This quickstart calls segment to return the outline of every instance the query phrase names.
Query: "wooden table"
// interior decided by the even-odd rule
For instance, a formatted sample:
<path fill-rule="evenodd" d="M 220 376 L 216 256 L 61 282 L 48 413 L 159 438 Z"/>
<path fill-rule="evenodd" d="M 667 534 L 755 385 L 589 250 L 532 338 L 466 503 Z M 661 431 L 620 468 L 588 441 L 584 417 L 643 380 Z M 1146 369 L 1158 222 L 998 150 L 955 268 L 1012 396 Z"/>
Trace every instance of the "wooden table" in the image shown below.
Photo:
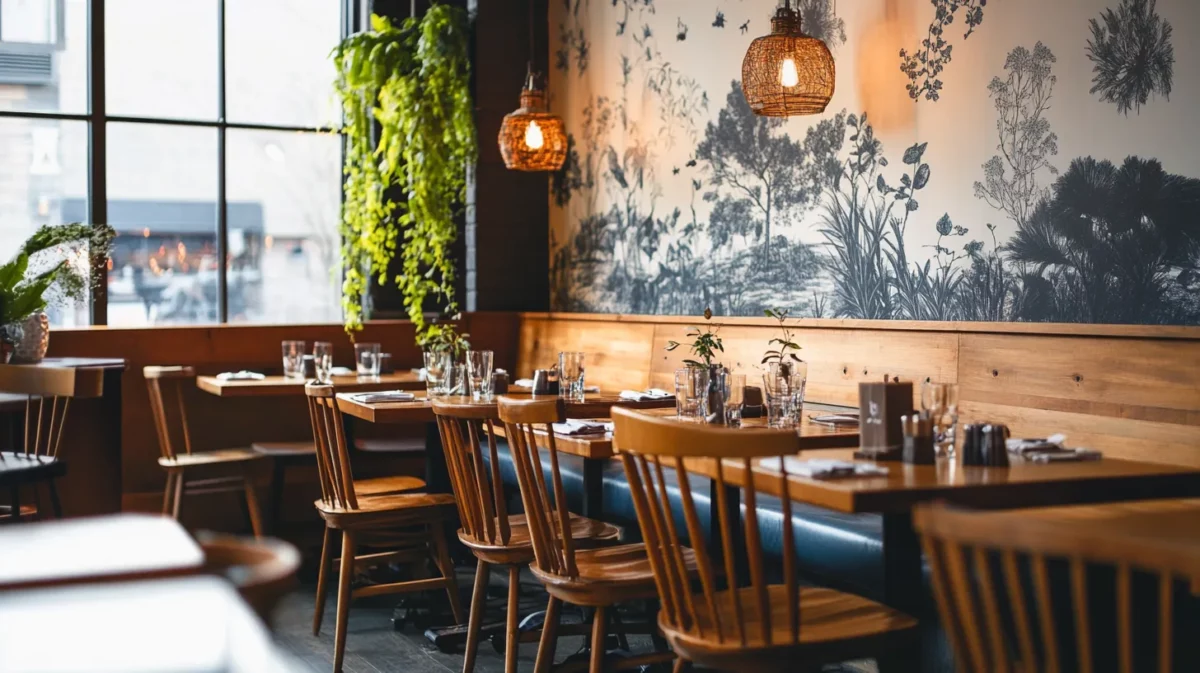
<path fill-rule="evenodd" d="M 33 366 L 96 369 L 102 371 L 102 395 L 98 398 L 71 401 L 69 419 L 64 427 L 61 454 L 63 462 L 70 467 L 58 483 L 64 516 L 74 516 L 116 513 L 122 510 L 122 376 L 126 368 L 126 360 L 119 358 L 50 357 Z M 15 438 L 23 419 L 25 396 L 0 394 L 0 450 L 4 450 L 9 437 Z"/>
<path fill-rule="evenodd" d="M 44 586 L 166 577 L 199 573 L 204 563 L 203 551 L 177 521 L 165 517 L 136 514 L 120 514 L 108 516 L 62 520 L 0 527 L 0 591 Z"/>
<path fill-rule="evenodd" d="M 220 397 L 258 397 L 303 396 L 306 379 L 280 376 L 267 376 L 261 380 L 222 380 L 214 376 L 197 376 L 196 381 L 197 387 L 206 392 Z M 382 375 L 378 377 L 338 376 L 332 377 L 332 383 L 337 391 L 354 392 L 361 392 L 391 390 L 425 390 L 425 384 L 414 371 L 400 371 L 395 373 Z"/>
<path fill-rule="evenodd" d="M 94 671 L 108 673 L 210 673 L 214 671 L 250 671 L 270 673 L 309 670 L 277 649 L 267 629 L 229 583 L 221 578 L 203 576 L 22 590 L 5 593 L 0 601 L 0 670 L 45 673 L 65 671 Z"/>
<path fill-rule="evenodd" d="M 1098 461 L 1039 464 L 1016 462 L 1010 467 L 966 467 L 953 460 L 942 460 L 930 467 L 887 462 L 887 476 L 825 480 L 789 476 L 787 489 L 792 499 L 846 513 L 879 513 L 883 516 L 884 602 L 916 616 L 928 614 L 922 589 L 921 549 L 912 522 L 911 508 L 916 504 L 938 500 L 972 507 L 998 509 L 1200 496 L 1200 469 L 1106 458 Z M 756 489 L 778 497 L 783 491 L 777 471 L 752 467 Z M 730 486 L 745 486 L 748 478 L 740 461 L 724 460 L 724 475 Z M 715 459 L 688 459 L 687 469 L 711 477 L 716 475 Z M 820 458 L 853 460 L 853 449 L 820 451 Z"/>

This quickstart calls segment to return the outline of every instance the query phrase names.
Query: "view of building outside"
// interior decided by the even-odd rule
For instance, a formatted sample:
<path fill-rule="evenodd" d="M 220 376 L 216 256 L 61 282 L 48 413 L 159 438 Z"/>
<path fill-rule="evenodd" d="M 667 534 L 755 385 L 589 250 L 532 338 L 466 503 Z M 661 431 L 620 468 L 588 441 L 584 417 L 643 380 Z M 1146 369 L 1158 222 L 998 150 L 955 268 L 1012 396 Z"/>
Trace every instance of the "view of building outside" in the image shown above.
<path fill-rule="evenodd" d="M 117 231 L 108 274 L 108 324 L 121 326 L 217 322 L 218 128 L 121 120 L 106 123 L 108 221 Z M 340 137 L 334 133 L 229 128 L 226 132 L 227 248 L 228 313 L 230 322 L 335 322 L 340 320 L 337 227 L 340 199 Z M 228 123 L 312 128 L 333 126 L 339 117 L 329 53 L 340 37 L 339 0 L 225 0 L 225 104 Z M 106 0 L 105 68 L 107 116 L 217 122 L 219 101 L 218 0 Z M 88 123 L 83 121 L 4 118 L 0 120 L 0 256 L 7 260 L 30 233 L 42 224 L 88 220 Z M 87 113 L 88 0 L 0 0 L 0 110 Z M 87 306 L 57 307 L 50 316 L 55 325 L 87 324 Z"/>

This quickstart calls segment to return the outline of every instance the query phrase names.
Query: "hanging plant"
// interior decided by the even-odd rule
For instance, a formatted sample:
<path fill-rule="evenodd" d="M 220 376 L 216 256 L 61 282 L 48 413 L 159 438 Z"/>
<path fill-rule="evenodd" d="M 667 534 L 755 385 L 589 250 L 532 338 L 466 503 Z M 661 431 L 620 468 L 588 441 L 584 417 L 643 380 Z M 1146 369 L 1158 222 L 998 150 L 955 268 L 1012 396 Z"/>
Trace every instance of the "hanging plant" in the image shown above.
<path fill-rule="evenodd" d="M 384 17 L 371 16 L 371 30 L 347 37 L 332 53 L 339 74 L 335 86 L 343 106 L 345 143 L 344 196 L 341 221 L 343 292 L 343 309 L 347 333 L 361 329 L 368 281 L 373 274 L 381 285 L 388 282 L 387 269 L 398 253 L 401 268 L 393 280 L 402 292 L 405 308 L 421 343 L 428 338 L 423 306 L 431 295 L 439 299 L 441 311 L 449 315 L 457 313 L 454 263 L 450 252 L 457 235 L 455 218 L 465 202 L 467 168 L 476 158 L 477 148 L 469 79 L 468 24 L 464 10 L 436 4 L 420 18 L 407 18 L 397 27 Z M 392 200 L 395 192 L 403 193 L 403 200 Z"/>

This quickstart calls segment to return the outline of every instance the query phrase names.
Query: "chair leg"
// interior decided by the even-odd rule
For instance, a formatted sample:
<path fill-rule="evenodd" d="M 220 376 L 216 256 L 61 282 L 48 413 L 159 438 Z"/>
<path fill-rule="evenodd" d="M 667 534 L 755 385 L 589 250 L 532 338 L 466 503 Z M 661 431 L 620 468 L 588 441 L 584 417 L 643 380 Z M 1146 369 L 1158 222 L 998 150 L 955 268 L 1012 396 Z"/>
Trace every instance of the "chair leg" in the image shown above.
<path fill-rule="evenodd" d="M 312 630 L 315 637 L 319 635 L 323 619 L 323 613 L 326 600 L 328 576 L 331 570 L 332 561 L 330 549 L 334 530 L 325 526 L 321 553 Z"/>
<path fill-rule="evenodd" d="M 255 537 L 260 539 L 263 534 L 262 527 L 261 516 L 251 477 L 248 475 L 243 477 L 245 497 L 251 526 Z"/>
<path fill-rule="evenodd" d="M 168 471 L 166 484 L 164 489 L 162 511 L 162 515 L 166 516 L 172 513 L 172 507 L 173 491 L 175 475 L 172 471 Z"/>
<path fill-rule="evenodd" d="M 554 660 L 557 638 L 557 630 L 560 619 L 561 599 L 551 596 L 548 601 L 534 668 L 534 673 L 546 673 L 552 665 Z"/>
<path fill-rule="evenodd" d="M 177 472 L 175 476 L 172 515 L 176 521 L 180 521 L 181 517 L 182 501 L 184 488 L 185 476 L 184 472 Z"/>
<path fill-rule="evenodd" d="M 606 625 L 606 614 L 607 610 L 605 606 L 600 606 L 595 609 L 592 632 L 589 673 L 601 673 L 603 669 L 605 650 L 605 644 L 607 632 Z"/>
<path fill-rule="evenodd" d="M 463 611 L 460 598 L 454 564 L 450 556 L 444 529 L 439 521 L 430 526 L 435 554 L 435 561 L 446 582 L 446 588 L 451 608 L 456 624 L 463 624 Z"/>
<path fill-rule="evenodd" d="M 519 644 L 519 580 L 520 566 L 509 566 L 509 580 L 506 630 L 505 673 L 516 673 Z"/>
<path fill-rule="evenodd" d="M 673 662 L 672 669 L 672 673 L 682 673 L 690 667 L 688 661 L 679 656 L 676 656 Z"/>
<path fill-rule="evenodd" d="M 471 603 L 464 661 L 463 673 L 472 673 L 473 671 L 479 643 L 481 624 L 485 607 L 488 581 L 490 573 L 490 565 L 482 560 L 478 560 Z"/>
<path fill-rule="evenodd" d="M 277 458 L 273 461 L 272 476 L 269 498 L 270 516 L 270 529 L 273 535 L 279 535 L 282 519 L 283 500 L 285 479 L 285 463 Z"/>
<path fill-rule="evenodd" d="M 354 574 L 355 545 L 354 534 L 347 529 L 343 534 L 343 539 L 339 572 L 338 598 L 335 631 L 334 673 L 341 673 L 347 632 L 348 613 L 351 600 L 351 580 Z"/>
<path fill-rule="evenodd" d="M 52 510 L 53 514 L 56 519 L 62 519 L 62 512 L 61 503 L 57 491 L 56 484 L 56 480 L 52 479 L 48 481 L 47 487 Z"/>

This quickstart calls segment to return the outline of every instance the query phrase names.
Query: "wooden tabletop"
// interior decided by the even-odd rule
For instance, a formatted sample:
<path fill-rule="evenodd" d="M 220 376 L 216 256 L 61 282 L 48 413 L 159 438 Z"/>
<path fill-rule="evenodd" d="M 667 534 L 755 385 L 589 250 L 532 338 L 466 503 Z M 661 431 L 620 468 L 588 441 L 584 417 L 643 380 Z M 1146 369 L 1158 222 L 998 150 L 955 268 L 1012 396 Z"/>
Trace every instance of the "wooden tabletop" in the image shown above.
<path fill-rule="evenodd" d="M 0 601 L 0 670 L 45 673 L 67 671 L 95 671 L 107 673 L 211 673 L 215 671 L 250 671 L 269 673 L 309 670 L 277 649 L 267 629 L 229 583 L 221 578 L 205 576 L 20 590 L 5 593 Z"/>
<path fill-rule="evenodd" d="M 1200 496 L 1200 469 L 1187 467 L 1105 458 L 1097 461 L 1067 462 L 1044 464 L 1016 462 L 1008 468 L 964 466 L 953 460 L 943 459 L 935 465 L 910 465 L 899 462 L 878 463 L 890 470 L 886 476 L 862 477 L 821 480 L 789 475 L 788 490 L 794 500 L 848 513 L 884 513 L 909 511 L 916 503 L 940 500 L 973 507 L 990 508 L 1036 507 L 1145 499 Z M 778 496 L 783 492 L 778 472 L 755 465 L 753 469 L 756 487 L 762 492 Z M 741 461 L 727 460 L 723 464 L 727 483 L 740 486 L 747 482 Z M 689 470 L 711 477 L 717 475 L 714 459 L 688 459 L 687 464 Z M 853 461 L 853 449 L 834 449 L 801 456 Z"/>
<path fill-rule="evenodd" d="M 267 376 L 261 380 L 221 380 L 214 376 L 198 376 L 196 380 L 197 387 L 206 392 L 223 397 L 250 397 L 303 396 L 306 379 L 280 376 Z M 424 390 L 425 382 L 420 380 L 417 373 L 405 370 L 377 377 L 337 376 L 332 377 L 332 382 L 336 390 L 347 392 L 364 392 L 390 390 Z"/>
<path fill-rule="evenodd" d="M 198 545 L 176 521 L 165 517 L 136 514 L 121 514 L 101 517 L 60 520 L 0 527 L 0 591 L 22 588 L 87 582 L 125 580 L 199 573 L 204 563 L 204 554 Z"/>
<path fill-rule="evenodd" d="M 414 402 L 367 403 L 356 400 L 348 393 L 339 393 L 337 397 L 339 409 L 344 413 L 368 422 L 385 424 L 404 423 L 431 423 L 435 420 L 431 403 L 423 393 L 417 393 Z M 675 399 L 635 402 L 621 399 L 617 393 L 588 393 L 583 402 L 569 401 L 565 404 L 568 418 L 586 418 L 607 416 L 612 405 L 642 409 L 660 409 L 669 405 L 673 410 Z M 444 399 L 458 403 L 473 403 L 469 397 L 453 396 Z M 527 393 L 510 393 L 509 396 L 522 399 L 539 398 Z M 491 402 L 473 402 L 483 405 L 495 405 Z M 552 395 L 546 399 L 555 399 Z"/>
<path fill-rule="evenodd" d="M 814 423 L 806 414 L 800 429 L 801 444 L 804 449 L 825 449 L 847 447 L 857 447 L 859 443 L 858 426 L 838 427 Z M 557 450 L 570 454 L 592 459 L 600 459 L 613 457 L 617 450 L 614 444 L 612 432 L 589 435 L 564 435 L 556 432 L 555 445 Z M 676 414 L 674 407 L 670 408 L 660 408 L 647 410 L 648 414 L 670 417 Z M 766 427 L 766 418 L 752 418 L 743 420 L 743 427 Z M 545 431 L 535 430 L 535 438 L 541 448 L 548 448 L 548 441 Z M 505 432 L 503 427 L 496 427 L 497 434 L 503 437 Z M 600 415 L 595 420 L 608 420 L 606 413 Z M 571 418 L 589 419 L 572 415 Z"/>

